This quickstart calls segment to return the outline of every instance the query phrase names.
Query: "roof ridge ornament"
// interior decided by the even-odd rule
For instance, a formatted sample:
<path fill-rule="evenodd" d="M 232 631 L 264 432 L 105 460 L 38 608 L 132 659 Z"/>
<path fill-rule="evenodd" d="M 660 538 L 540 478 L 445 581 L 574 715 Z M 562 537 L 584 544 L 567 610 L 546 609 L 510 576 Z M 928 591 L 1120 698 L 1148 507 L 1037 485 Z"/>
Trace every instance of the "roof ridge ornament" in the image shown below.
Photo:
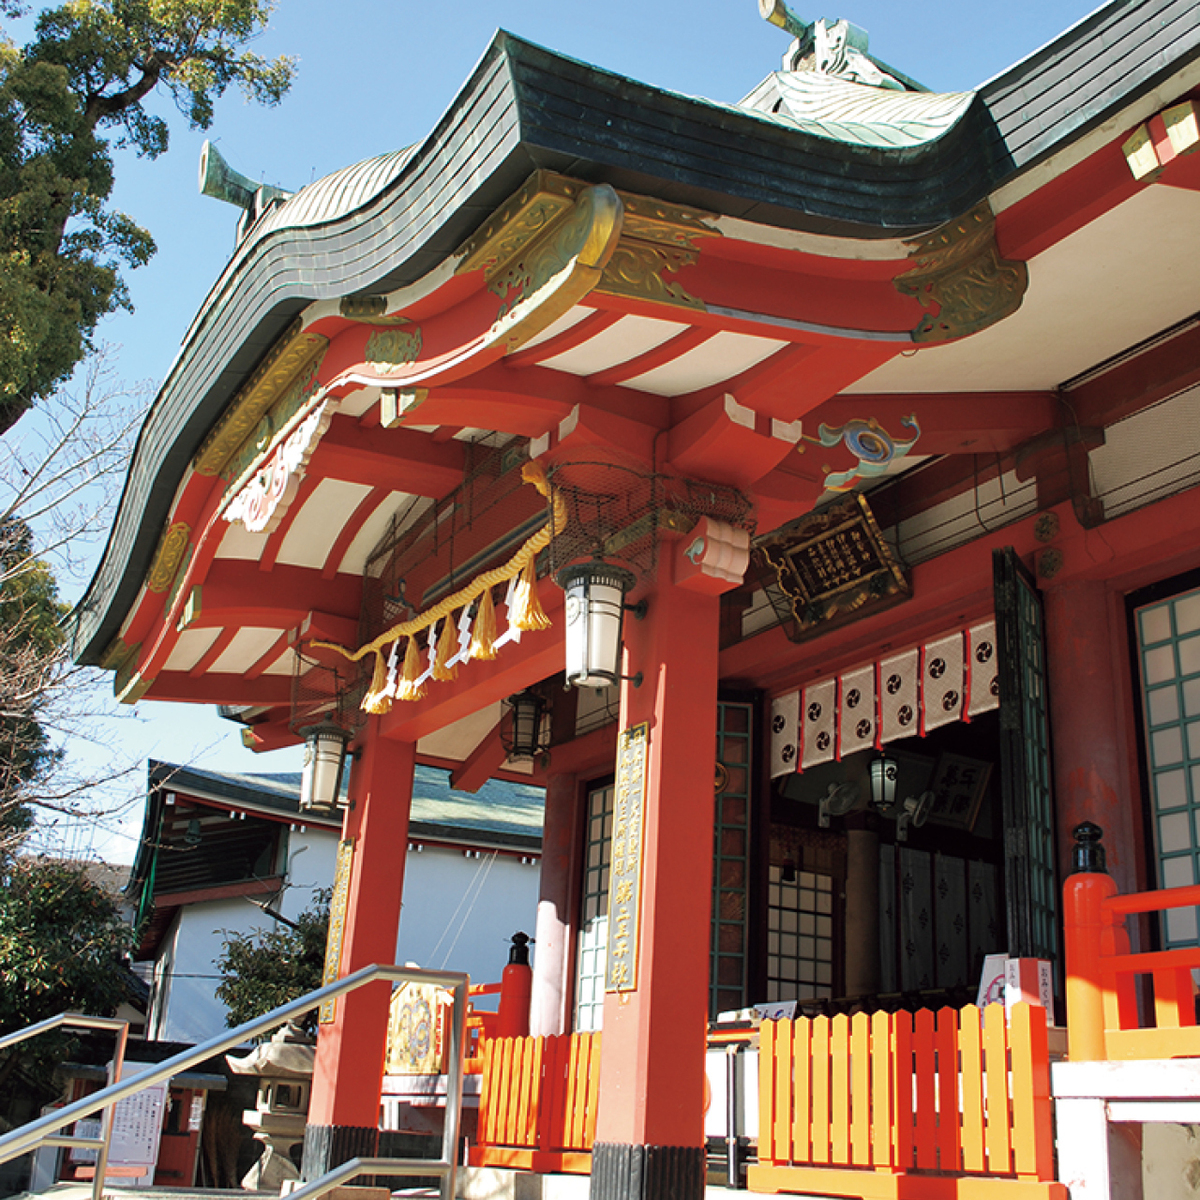
<path fill-rule="evenodd" d="M 791 12 L 784 0 L 758 0 L 760 14 L 764 19 L 791 34 L 795 39 L 783 58 L 783 70 L 788 71 L 812 71 L 822 75 L 889 90 L 910 91 L 910 81 L 900 79 L 882 69 L 867 53 L 869 37 L 867 31 L 847 20 L 822 18 L 808 24 Z"/>

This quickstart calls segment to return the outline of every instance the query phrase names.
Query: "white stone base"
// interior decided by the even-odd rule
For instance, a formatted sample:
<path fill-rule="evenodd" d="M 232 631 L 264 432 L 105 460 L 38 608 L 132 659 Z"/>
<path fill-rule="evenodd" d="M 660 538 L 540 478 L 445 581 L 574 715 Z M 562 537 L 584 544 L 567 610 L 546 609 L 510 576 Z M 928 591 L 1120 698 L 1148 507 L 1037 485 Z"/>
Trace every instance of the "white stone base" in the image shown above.
<path fill-rule="evenodd" d="M 568 1174 L 542 1175 L 529 1172 L 489 1167 L 462 1167 L 457 1171 L 456 1192 L 460 1200 L 588 1200 L 591 1176 Z"/>

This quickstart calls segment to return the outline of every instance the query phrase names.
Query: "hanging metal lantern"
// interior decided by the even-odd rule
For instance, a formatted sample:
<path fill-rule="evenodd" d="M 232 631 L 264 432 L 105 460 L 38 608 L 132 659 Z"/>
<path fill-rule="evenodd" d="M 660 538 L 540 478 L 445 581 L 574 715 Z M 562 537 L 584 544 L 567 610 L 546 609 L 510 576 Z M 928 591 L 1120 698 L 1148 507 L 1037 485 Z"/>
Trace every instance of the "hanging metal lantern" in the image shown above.
<path fill-rule="evenodd" d="M 300 806 L 302 810 L 329 815 L 337 810 L 349 734 L 336 724 L 328 723 L 305 729 L 306 740 L 301 783 Z"/>
<path fill-rule="evenodd" d="M 636 578 L 631 571 L 598 560 L 564 568 L 557 576 L 557 582 L 566 594 L 565 609 L 566 681 L 571 686 L 600 688 L 609 687 L 620 679 L 622 641 L 621 636 L 625 594 L 635 585 Z"/>
<path fill-rule="evenodd" d="M 870 763 L 871 806 L 878 812 L 883 813 L 891 810 L 895 802 L 898 768 L 897 760 L 886 755 L 881 755 Z"/>
<path fill-rule="evenodd" d="M 546 700 L 537 691 L 527 690 L 509 697 L 506 702 L 510 713 L 509 721 L 501 728 L 501 740 L 510 760 L 533 760 L 547 749 L 542 740 L 543 717 L 546 711 Z"/>

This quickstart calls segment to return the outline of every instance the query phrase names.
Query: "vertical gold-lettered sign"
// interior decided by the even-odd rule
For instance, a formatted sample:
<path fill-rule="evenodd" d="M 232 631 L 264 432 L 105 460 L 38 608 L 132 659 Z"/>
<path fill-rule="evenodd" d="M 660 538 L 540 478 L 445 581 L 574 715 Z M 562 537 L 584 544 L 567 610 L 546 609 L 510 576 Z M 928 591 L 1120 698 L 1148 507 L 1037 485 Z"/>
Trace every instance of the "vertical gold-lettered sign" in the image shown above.
<path fill-rule="evenodd" d="M 618 746 L 609 892 L 606 992 L 636 991 L 640 916 L 640 889 L 644 830 L 646 755 L 649 724 L 643 723 L 621 732 Z"/>
<path fill-rule="evenodd" d="M 335 982 L 338 977 L 342 948 L 354 845 L 354 839 L 344 839 L 339 842 L 330 912 L 322 980 L 322 986 Z M 326 1000 L 319 1009 L 319 1022 L 323 1024 L 334 1022 L 337 1000 Z"/>

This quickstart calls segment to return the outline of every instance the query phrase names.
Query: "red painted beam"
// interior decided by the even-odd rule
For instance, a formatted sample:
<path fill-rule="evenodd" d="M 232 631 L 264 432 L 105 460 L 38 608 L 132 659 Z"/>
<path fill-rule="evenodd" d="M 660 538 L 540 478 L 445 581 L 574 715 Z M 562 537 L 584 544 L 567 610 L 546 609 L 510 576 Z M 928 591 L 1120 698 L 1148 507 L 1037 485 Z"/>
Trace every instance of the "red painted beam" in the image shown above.
<path fill-rule="evenodd" d="M 417 742 L 420 738 L 563 670 L 563 592 L 547 580 L 540 580 L 539 584 L 541 605 L 552 621 L 552 627 L 545 631 L 523 634 L 521 644 L 509 643 L 501 648 L 497 659 L 460 664 L 458 680 L 447 682 L 428 681 L 426 698 L 415 702 L 395 701 L 390 712 L 380 718 L 383 735 L 389 739 Z"/>
<path fill-rule="evenodd" d="M 609 773 L 615 768 L 617 740 L 617 723 L 613 722 L 559 746 L 554 746 L 550 752 L 550 762 L 545 771 L 535 771 L 534 779 L 545 785 L 551 775 L 574 775 L 582 778 Z"/>
<path fill-rule="evenodd" d="M 203 676 L 225 651 L 229 646 L 238 632 L 238 628 L 223 628 L 208 649 L 188 672 L 191 677 L 195 678 Z"/>
<path fill-rule="evenodd" d="M 776 437 L 773 419 L 744 408 L 729 393 L 714 399 L 673 428 L 666 441 L 667 456 L 672 466 L 685 476 L 746 488 L 769 473 L 794 451 L 795 437 Z"/>
<path fill-rule="evenodd" d="M 266 720 L 244 727 L 243 736 L 248 732 L 252 743 L 247 747 L 254 753 L 261 753 L 301 744 L 302 739 L 292 731 L 289 725 L 290 708 L 284 707 L 271 713 Z"/>
<path fill-rule="evenodd" d="M 652 349 L 586 377 L 590 385 L 601 386 L 618 384 L 666 364 L 709 341 L 716 334 L 712 330 L 693 327 L 679 332 Z"/>
<path fill-rule="evenodd" d="M 785 331 L 788 323 L 801 322 L 859 332 L 908 332 L 920 322 L 923 312 L 917 300 L 896 290 L 892 279 L 912 266 L 903 252 L 890 261 L 826 258 L 800 252 L 757 247 L 756 261 L 737 261 L 730 256 L 750 257 L 747 246 L 732 239 L 703 241 L 698 261 L 675 275 L 680 285 L 712 308 L 739 310 L 779 318 L 779 328 Z M 769 336 L 789 336 L 784 332 Z"/>
<path fill-rule="evenodd" d="M 284 631 L 272 644 L 269 650 L 265 653 L 244 672 L 246 680 L 253 680 L 262 676 L 265 672 L 289 647 L 291 640 L 290 631 Z"/>
<path fill-rule="evenodd" d="M 213 628 L 234 628 L 248 626 L 259 628 L 277 628 L 281 630 L 296 628 L 307 613 L 302 607 L 284 608 L 274 604 L 259 605 L 251 593 L 247 593 L 243 603 L 216 607 L 204 607 L 199 614 L 186 628 L 190 629 Z"/>
<path fill-rule="evenodd" d="M 175 892 L 156 893 L 154 897 L 154 905 L 156 909 L 181 907 L 196 903 L 247 896 L 280 893 L 286 885 L 285 880 L 279 876 Z"/>
<path fill-rule="evenodd" d="M 465 760 L 451 771 L 450 785 L 453 789 L 470 793 L 474 793 L 500 769 L 507 760 L 507 752 L 501 741 L 499 723 L 497 723 L 474 748 Z"/>
<path fill-rule="evenodd" d="M 787 422 L 803 417 L 899 354 L 910 343 L 895 341 L 859 341 L 833 338 L 794 350 L 785 350 L 723 385 L 720 390 L 732 392 L 740 402 L 767 416 Z"/>
<path fill-rule="evenodd" d="M 333 478 L 435 498 L 444 497 L 462 482 L 464 467 L 464 447 L 458 442 L 436 443 L 425 434 L 407 429 L 362 428 L 354 417 L 335 416 L 307 468 L 307 478 Z"/>
<path fill-rule="evenodd" d="M 549 396 L 515 396 L 499 395 L 489 388 L 476 386 L 476 376 L 459 383 L 450 383 L 433 389 L 420 404 L 409 410 L 408 422 L 415 425 L 452 425 L 456 427 L 477 427 L 529 437 L 539 436 L 569 412 L 569 404 Z"/>
<path fill-rule="evenodd" d="M 619 312 L 594 312 L 563 332 L 536 345 L 519 350 L 507 356 L 504 361 L 505 366 L 512 368 L 528 366 L 550 359 L 582 344 L 617 322 L 623 315 Z"/>
<path fill-rule="evenodd" d="M 1196 321 L 1170 339 L 1153 346 L 1069 389 L 1066 394 L 1080 425 L 1087 426 L 1106 425 L 1200 382 L 1200 321 Z M 1191 156 L 1200 161 L 1200 153 Z"/>
<path fill-rule="evenodd" d="M 195 679 L 188 672 L 164 671 L 157 675 L 145 698 L 151 700 L 175 701 L 192 703 L 267 706 L 289 706 L 291 699 L 291 678 L 282 676 L 263 676 L 249 682 L 240 675 L 226 674 L 209 674 Z"/>
<path fill-rule="evenodd" d="M 277 613 L 276 619 L 261 622 L 268 627 L 290 628 L 299 624 L 310 612 L 317 611 L 356 620 L 360 609 L 362 581 L 358 576 L 340 575 L 327 580 L 315 569 L 279 564 L 268 574 L 259 573 L 256 562 L 230 559 L 215 560 L 202 586 L 199 625 L 237 623 L 250 624 L 249 614 Z"/>
<path fill-rule="evenodd" d="M 258 568 L 262 573 L 270 572 L 274 567 L 283 543 L 293 524 L 314 493 L 320 481 L 316 475 L 306 475 L 300 482 L 295 495 L 273 531 L 269 535 L 258 562 Z"/>
<path fill-rule="evenodd" d="M 1126 131 L 1119 132 L 1115 140 L 1072 168 L 1044 185 L 997 216 L 996 237 L 999 251 L 1004 258 L 1027 261 L 1100 217 L 1146 186 L 1133 178 L 1121 147 Z"/>
<path fill-rule="evenodd" d="M 322 579 L 333 579 L 337 574 L 341 563 L 347 551 L 365 524 L 391 493 L 387 487 L 373 487 L 371 491 L 356 507 L 346 519 L 327 557 L 322 572 Z"/>

